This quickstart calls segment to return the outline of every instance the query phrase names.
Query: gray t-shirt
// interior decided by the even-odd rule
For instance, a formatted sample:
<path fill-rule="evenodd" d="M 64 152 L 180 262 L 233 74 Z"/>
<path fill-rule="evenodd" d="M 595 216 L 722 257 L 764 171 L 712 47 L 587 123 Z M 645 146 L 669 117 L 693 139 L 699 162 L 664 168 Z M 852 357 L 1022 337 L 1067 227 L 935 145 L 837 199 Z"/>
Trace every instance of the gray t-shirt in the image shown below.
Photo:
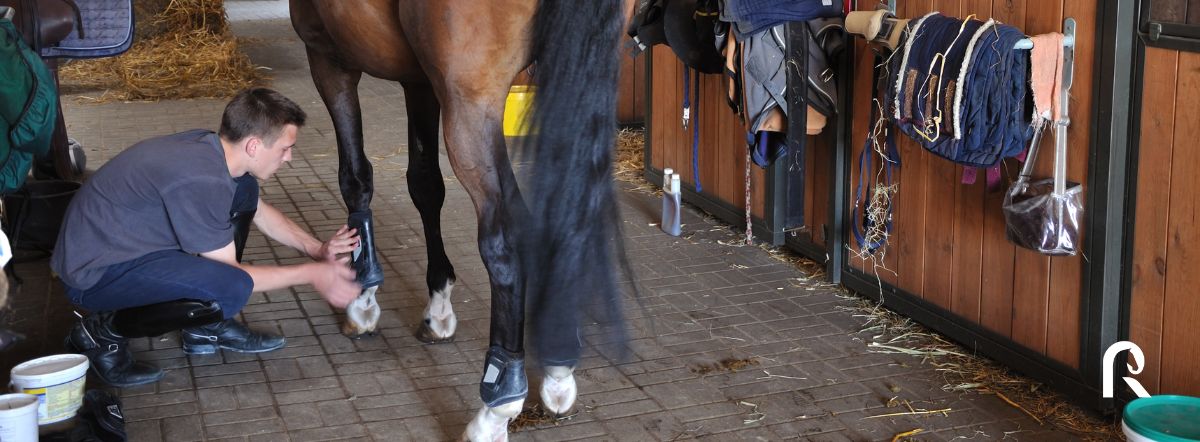
<path fill-rule="evenodd" d="M 217 250 L 233 241 L 230 213 L 236 185 L 229 172 L 218 136 L 208 130 L 194 130 L 140 142 L 117 155 L 91 176 L 73 198 L 65 215 L 51 263 L 64 282 L 75 289 L 86 290 L 98 281 L 107 267 L 162 250 L 179 250 L 194 254 Z"/>

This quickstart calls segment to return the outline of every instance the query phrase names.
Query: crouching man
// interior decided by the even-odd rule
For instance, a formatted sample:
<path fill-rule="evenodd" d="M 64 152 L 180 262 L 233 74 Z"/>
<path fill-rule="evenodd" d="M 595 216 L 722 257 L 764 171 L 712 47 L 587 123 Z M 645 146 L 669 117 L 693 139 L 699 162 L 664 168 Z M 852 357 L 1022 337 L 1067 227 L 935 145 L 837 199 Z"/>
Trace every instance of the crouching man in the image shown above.
<path fill-rule="evenodd" d="M 241 92 L 226 105 L 218 133 L 195 130 L 143 141 L 125 150 L 96 171 L 74 197 L 66 213 L 51 264 L 64 283 L 69 301 L 89 311 L 67 336 L 68 345 L 89 357 L 94 374 L 112 386 L 125 387 L 155 382 L 163 377 L 162 369 L 134 360 L 127 340 L 181 330 L 182 350 L 188 354 L 207 354 L 223 349 L 250 354 L 283 348 L 285 338 L 251 330 L 234 319 L 252 293 L 311 283 L 328 303 L 341 309 L 361 291 L 346 258 L 339 260 L 336 255 L 353 251 L 359 241 L 355 231 L 344 227 L 323 243 L 259 198 L 258 180 L 269 180 L 291 158 L 298 131 L 307 117 L 297 104 L 273 90 L 258 88 Z M 315 262 L 286 266 L 249 265 L 239 263 L 251 222 L 267 236 L 313 258 Z"/>

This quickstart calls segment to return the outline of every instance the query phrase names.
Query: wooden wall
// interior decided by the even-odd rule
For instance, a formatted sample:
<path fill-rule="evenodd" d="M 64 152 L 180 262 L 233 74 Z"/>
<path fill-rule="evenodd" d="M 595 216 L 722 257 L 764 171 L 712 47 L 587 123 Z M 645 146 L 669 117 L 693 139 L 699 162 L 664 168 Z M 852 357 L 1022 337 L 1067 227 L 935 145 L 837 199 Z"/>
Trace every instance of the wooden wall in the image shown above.
<path fill-rule="evenodd" d="M 1200 225 L 1195 217 L 1200 205 L 1195 193 L 1200 187 L 1200 174 L 1196 170 L 1200 157 L 1195 145 L 1200 136 L 1200 53 L 1154 48 L 1147 48 L 1145 59 L 1138 164 L 1131 284 L 1130 339 L 1145 352 L 1147 367 L 1136 377 L 1151 394 L 1179 394 L 1200 396 L 1200 307 L 1197 290 L 1200 285 Z M 1178 19 L 1172 20 L 1170 16 L 1154 18 L 1180 22 L 1185 16 L 1181 7 Z M 1200 15 L 1200 2 L 1194 2 L 1195 14 Z"/>
<path fill-rule="evenodd" d="M 635 59 L 623 54 L 621 58 L 621 68 L 619 84 L 617 117 L 620 124 L 643 124 L 645 119 L 645 99 L 646 95 L 645 54 L 640 55 Z"/>
<path fill-rule="evenodd" d="M 975 185 L 960 184 L 962 168 L 933 155 L 901 134 L 897 136 L 902 164 L 899 180 L 899 194 L 895 199 L 894 228 L 880 268 L 865 260 L 852 258 L 851 265 L 870 274 L 878 274 L 883 281 L 1071 367 L 1079 368 L 1080 336 L 1081 257 L 1048 257 L 1014 246 L 1005 239 L 1001 204 L 1004 191 L 988 192 L 981 176 Z M 1096 21 L 1096 2 L 1088 0 L 907 0 L 898 2 L 897 16 L 911 19 L 935 10 L 950 16 L 964 17 L 973 14 L 984 21 L 989 17 L 1022 29 L 1028 36 L 1061 30 L 1064 17 L 1074 17 L 1078 24 L 1074 83 L 1071 90 L 1068 179 L 1075 182 L 1086 182 Z M 867 130 L 872 80 L 871 55 L 860 38 L 856 43 L 851 181 L 856 184 L 859 175 L 857 159 Z M 1053 161 L 1052 149 L 1044 149 L 1035 169 L 1037 176 L 1051 177 Z M 1007 175 L 1014 178 L 1021 165 L 1012 160 L 1006 163 Z M 873 9 L 875 2 L 860 2 L 862 9 Z M 1048 136 L 1042 146 L 1053 146 L 1053 138 Z"/>
<path fill-rule="evenodd" d="M 702 75 L 698 118 L 693 114 L 693 122 L 700 125 L 699 161 L 700 179 L 704 194 L 710 199 L 722 202 L 742 211 L 745 206 L 745 171 L 746 153 L 745 130 L 740 120 L 726 104 L 722 75 Z M 686 188 L 693 188 L 691 127 L 686 132 L 681 125 L 684 67 L 669 47 L 659 45 L 652 50 L 652 75 L 651 86 L 652 102 L 649 144 L 652 154 L 651 166 L 659 170 L 669 166 L 679 172 Z M 829 193 L 829 175 L 836 123 L 832 118 L 821 135 L 809 137 L 807 148 L 807 171 L 805 191 L 805 219 L 807 228 L 796 232 L 797 236 L 824 246 L 824 227 L 828 219 Z M 764 213 L 766 190 L 765 170 L 752 165 L 752 213 L 760 219 Z"/>

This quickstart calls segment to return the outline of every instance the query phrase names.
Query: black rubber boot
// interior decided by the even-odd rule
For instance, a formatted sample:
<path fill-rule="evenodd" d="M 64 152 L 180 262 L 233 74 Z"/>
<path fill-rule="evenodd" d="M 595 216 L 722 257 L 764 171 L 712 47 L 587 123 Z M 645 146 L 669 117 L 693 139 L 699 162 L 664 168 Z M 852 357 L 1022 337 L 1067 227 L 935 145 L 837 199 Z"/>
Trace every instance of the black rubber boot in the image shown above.
<path fill-rule="evenodd" d="M 380 285 L 384 279 L 383 271 L 376 254 L 376 249 L 374 245 L 372 213 L 370 209 L 349 214 L 347 225 L 351 228 L 357 230 L 360 246 L 353 253 L 351 266 L 356 272 L 356 280 L 364 289 Z"/>
<path fill-rule="evenodd" d="M 233 319 L 227 319 L 216 323 L 182 330 L 181 334 L 182 346 L 185 353 L 194 355 L 215 353 L 219 348 L 243 353 L 259 353 L 275 350 L 283 347 L 286 342 L 285 337 L 263 333 L 255 332 Z"/>
<path fill-rule="evenodd" d="M 128 339 L 115 331 L 113 324 L 113 315 L 110 311 L 91 314 L 81 319 L 71 331 L 67 338 L 67 344 L 69 348 L 88 357 L 91 371 L 105 383 L 117 387 L 128 387 L 152 383 L 162 379 L 164 372 L 160 369 L 147 363 L 136 361 L 128 345 Z"/>

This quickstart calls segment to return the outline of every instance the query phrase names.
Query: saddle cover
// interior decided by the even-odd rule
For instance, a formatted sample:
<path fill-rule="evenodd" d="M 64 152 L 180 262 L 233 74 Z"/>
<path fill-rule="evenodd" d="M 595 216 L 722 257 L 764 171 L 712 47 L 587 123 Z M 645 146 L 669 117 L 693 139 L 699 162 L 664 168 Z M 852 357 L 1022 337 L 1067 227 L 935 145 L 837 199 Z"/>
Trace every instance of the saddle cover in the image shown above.
<path fill-rule="evenodd" d="M 96 58 L 114 56 L 124 53 L 131 47 L 134 36 L 134 18 L 132 0 L 87 0 L 78 2 L 80 24 L 56 46 L 41 48 L 41 56 L 46 57 L 79 58 Z"/>
<path fill-rule="evenodd" d="M 890 117 L 901 131 L 934 154 L 969 167 L 992 168 L 1005 158 L 1017 156 L 1023 151 L 1031 135 L 1031 113 L 1027 104 L 1029 52 L 1014 49 L 1015 42 L 1025 37 L 1018 29 L 993 21 L 961 20 L 932 13 L 909 22 L 902 51 L 892 58 L 889 71 L 895 74 L 894 88 L 889 88 Z"/>

